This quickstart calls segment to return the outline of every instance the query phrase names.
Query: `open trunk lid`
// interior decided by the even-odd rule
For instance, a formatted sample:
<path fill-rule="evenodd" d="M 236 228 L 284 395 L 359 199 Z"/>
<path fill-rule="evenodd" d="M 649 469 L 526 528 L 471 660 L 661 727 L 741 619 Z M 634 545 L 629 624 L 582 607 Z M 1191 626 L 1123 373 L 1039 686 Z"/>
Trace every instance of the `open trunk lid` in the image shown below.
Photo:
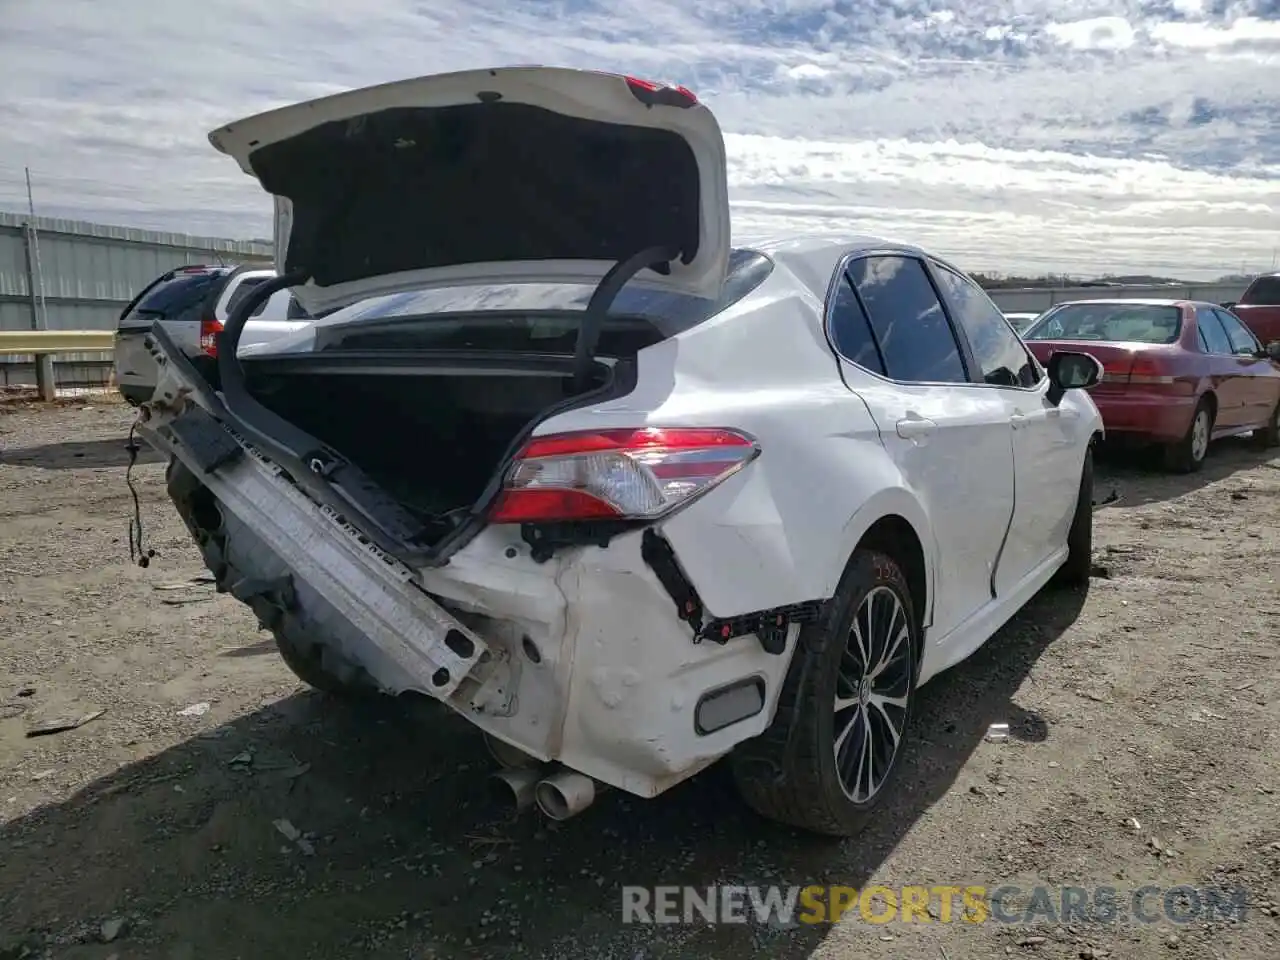
<path fill-rule="evenodd" d="M 522 67 L 457 72 L 396 82 L 289 106 L 237 121 L 211 133 L 209 139 L 276 198 L 275 250 L 277 271 L 310 278 L 292 289 L 299 303 L 313 315 L 384 294 L 477 282 L 560 281 L 598 284 L 616 264 L 654 247 L 664 252 L 632 282 L 712 299 L 719 295 L 726 275 L 730 227 L 723 137 L 713 114 L 687 90 L 605 73 L 558 68 Z"/>

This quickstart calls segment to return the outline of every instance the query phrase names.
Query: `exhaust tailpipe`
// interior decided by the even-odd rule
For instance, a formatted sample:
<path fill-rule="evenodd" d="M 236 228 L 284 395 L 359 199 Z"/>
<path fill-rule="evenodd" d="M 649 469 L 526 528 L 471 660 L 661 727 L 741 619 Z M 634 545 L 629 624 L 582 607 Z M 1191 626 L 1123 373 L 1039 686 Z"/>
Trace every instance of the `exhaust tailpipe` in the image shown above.
<path fill-rule="evenodd" d="M 598 792 L 597 785 L 591 778 L 570 770 L 562 770 L 539 781 L 536 785 L 535 794 L 537 805 L 544 814 L 553 820 L 562 821 L 579 814 L 593 803 Z"/>
<path fill-rule="evenodd" d="M 537 769 L 507 769 L 491 774 L 490 781 L 495 800 L 500 803 L 514 804 L 516 812 L 523 812 L 535 803 L 535 794 L 540 775 Z"/>

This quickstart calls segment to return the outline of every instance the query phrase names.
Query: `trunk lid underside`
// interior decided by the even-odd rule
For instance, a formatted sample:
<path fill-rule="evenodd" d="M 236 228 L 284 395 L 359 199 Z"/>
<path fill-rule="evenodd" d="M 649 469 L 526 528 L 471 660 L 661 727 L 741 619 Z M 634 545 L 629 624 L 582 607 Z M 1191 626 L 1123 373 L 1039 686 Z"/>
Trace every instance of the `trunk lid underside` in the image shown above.
<path fill-rule="evenodd" d="M 276 253 L 279 273 L 308 276 L 293 294 L 312 315 L 374 296 L 406 290 L 493 280 L 599 282 L 614 264 L 654 247 L 667 255 L 636 276 L 636 281 L 713 300 L 724 282 L 729 249 L 729 217 L 723 137 L 712 113 L 688 93 L 609 74 L 554 68 L 509 68 L 449 74 L 397 82 L 274 110 L 231 124 L 209 134 L 214 147 L 230 155 L 276 199 Z"/>

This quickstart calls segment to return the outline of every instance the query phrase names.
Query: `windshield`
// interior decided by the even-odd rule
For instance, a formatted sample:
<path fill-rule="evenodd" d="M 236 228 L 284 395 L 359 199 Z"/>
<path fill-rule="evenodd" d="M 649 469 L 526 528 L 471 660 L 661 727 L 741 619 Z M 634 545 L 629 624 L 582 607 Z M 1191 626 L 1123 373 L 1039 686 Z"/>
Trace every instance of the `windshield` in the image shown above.
<path fill-rule="evenodd" d="M 1171 344 L 1177 340 L 1181 327 L 1181 308 L 1171 305 L 1108 303 L 1080 303 L 1062 305 L 1044 314 L 1034 326 L 1022 334 L 1024 340 L 1055 340 L 1133 342 L 1156 344 Z"/>
<path fill-rule="evenodd" d="M 455 319 L 462 314 L 472 321 L 487 312 L 523 313 L 540 336 L 553 337 L 576 332 L 581 317 L 547 316 L 567 311 L 579 313 L 585 310 L 596 287 L 589 284 L 545 283 L 511 283 L 461 286 L 381 296 L 335 311 L 315 323 L 319 327 L 443 314 Z M 753 250 L 735 248 L 730 255 L 726 282 L 721 297 L 716 301 L 634 285 L 624 286 L 613 302 L 610 315 L 645 318 L 665 338 L 672 337 L 699 324 L 731 306 L 758 286 L 770 273 L 773 263 L 763 254 Z"/>

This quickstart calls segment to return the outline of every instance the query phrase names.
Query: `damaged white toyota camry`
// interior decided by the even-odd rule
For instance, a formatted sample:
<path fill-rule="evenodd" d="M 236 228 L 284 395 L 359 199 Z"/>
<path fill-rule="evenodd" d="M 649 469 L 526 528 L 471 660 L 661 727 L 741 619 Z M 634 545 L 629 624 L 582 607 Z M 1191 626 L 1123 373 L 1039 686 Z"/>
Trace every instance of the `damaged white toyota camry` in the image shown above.
<path fill-rule="evenodd" d="M 210 139 L 276 198 L 277 279 L 261 284 L 236 310 L 219 339 L 217 377 L 203 379 L 160 328 L 150 338 L 162 375 L 137 429 L 170 457 L 169 492 L 221 588 L 251 606 L 299 677 L 332 695 L 419 693 L 442 701 L 485 731 L 518 801 L 561 819 L 583 810 L 605 785 L 651 798 L 727 755 L 747 803 L 769 817 L 834 836 L 855 833 L 892 784 L 918 685 L 973 653 L 1051 578 L 1087 581 L 1091 548 L 1092 442 L 1103 428 L 1087 392 L 1102 372 L 1090 355 L 1059 352 L 1044 371 L 983 292 L 961 272 L 919 249 L 868 238 L 787 240 L 731 249 L 723 137 L 711 112 L 689 91 L 619 76 L 552 68 L 508 68 L 435 76 L 355 91 L 257 115 L 215 131 Z M 320 322 L 257 351 L 235 349 L 246 316 L 283 286 Z"/>

